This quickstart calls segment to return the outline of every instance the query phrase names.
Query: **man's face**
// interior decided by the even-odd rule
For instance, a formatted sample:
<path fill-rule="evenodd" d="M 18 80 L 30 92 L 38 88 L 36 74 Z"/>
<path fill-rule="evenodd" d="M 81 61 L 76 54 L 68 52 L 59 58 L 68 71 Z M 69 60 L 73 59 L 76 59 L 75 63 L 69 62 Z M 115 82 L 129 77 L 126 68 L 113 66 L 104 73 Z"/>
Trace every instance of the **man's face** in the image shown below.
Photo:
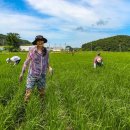
<path fill-rule="evenodd" d="M 43 46 L 44 42 L 43 40 L 38 40 L 37 42 L 37 46 Z"/>

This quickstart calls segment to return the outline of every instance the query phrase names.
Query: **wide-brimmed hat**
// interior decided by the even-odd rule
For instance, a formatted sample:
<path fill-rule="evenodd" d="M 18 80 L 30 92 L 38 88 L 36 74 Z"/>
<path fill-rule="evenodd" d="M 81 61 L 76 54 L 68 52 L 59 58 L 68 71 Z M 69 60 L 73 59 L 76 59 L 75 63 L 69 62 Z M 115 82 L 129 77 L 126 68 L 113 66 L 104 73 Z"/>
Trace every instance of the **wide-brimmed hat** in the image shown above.
<path fill-rule="evenodd" d="M 45 38 L 41 35 L 37 35 L 35 38 L 35 40 L 31 43 L 34 45 L 36 45 L 36 42 L 40 40 L 44 41 L 44 43 L 47 43 L 47 39 Z"/>

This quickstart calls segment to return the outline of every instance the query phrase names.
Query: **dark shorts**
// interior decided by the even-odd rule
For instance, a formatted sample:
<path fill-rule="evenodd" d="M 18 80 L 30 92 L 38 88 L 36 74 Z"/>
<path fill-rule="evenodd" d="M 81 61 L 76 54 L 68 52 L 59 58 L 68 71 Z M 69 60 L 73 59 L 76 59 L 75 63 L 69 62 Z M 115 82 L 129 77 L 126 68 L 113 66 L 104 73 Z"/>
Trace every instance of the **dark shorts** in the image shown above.
<path fill-rule="evenodd" d="M 37 88 L 40 89 L 45 87 L 46 81 L 46 75 L 44 74 L 42 74 L 37 78 L 30 75 L 28 75 L 27 80 L 26 88 L 29 89 L 33 89 L 36 84 L 37 86 Z"/>
<path fill-rule="evenodd" d="M 98 65 L 96 66 L 102 66 L 103 65 L 102 62 L 98 63 L 100 62 L 95 63 Z"/>

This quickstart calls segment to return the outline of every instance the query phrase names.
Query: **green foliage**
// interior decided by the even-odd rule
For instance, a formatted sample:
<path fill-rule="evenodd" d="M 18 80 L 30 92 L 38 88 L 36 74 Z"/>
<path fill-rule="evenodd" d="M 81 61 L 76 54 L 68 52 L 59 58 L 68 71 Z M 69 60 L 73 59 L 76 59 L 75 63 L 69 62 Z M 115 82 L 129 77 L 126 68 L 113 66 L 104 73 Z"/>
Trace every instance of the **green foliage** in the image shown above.
<path fill-rule="evenodd" d="M 82 49 L 80 48 L 74 48 L 73 47 L 74 51 L 82 51 Z"/>
<path fill-rule="evenodd" d="M 67 51 L 73 51 L 73 48 L 70 46 L 66 46 L 65 49 Z"/>
<path fill-rule="evenodd" d="M 32 45 L 31 42 L 27 41 L 29 40 L 24 40 L 20 39 L 20 45 Z"/>
<path fill-rule="evenodd" d="M 11 52 L 12 52 L 14 47 L 12 46 L 4 46 L 4 50 Z"/>
<path fill-rule="evenodd" d="M 7 43 L 9 46 L 13 46 L 13 47 L 18 49 L 20 45 L 20 35 L 17 33 L 7 33 L 6 39 Z"/>
<path fill-rule="evenodd" d="M 129 51 L 130 45 L 130 36 L 124 35 L 116 35 L 118 36 L 114 36 L 112 37 L 106 38 L 91 42 L 83 44 L 82 46 L 82 50 L 84 51 L 86 50 L 90 51 L 91 50 L 96 51 L 100 50 L 107 51 Z"/>
<path fill-rule="evenodd" d="M 5 45 L 6 41 L 6 35 L 0 34 L 0 45 Z"/>
<path fill-rule="evenodd" d="M 21 39 L 20 40 L 20 35 L 17 33 L 7 33 L 7 35 L 0 34 L 0 45 L 3 46 L 14 46 L 15 50 L 17 47 L 18 49 L 20 45 L 29 45 L 32 43 L 27 40 Z"/>
<path fill-rule="evenodd" d="M 15 48 L 12 46 L 4 46 L 4 50 L 6 51 L 13 52 L 17 52 L 21 50 L 19 48 Z"/>

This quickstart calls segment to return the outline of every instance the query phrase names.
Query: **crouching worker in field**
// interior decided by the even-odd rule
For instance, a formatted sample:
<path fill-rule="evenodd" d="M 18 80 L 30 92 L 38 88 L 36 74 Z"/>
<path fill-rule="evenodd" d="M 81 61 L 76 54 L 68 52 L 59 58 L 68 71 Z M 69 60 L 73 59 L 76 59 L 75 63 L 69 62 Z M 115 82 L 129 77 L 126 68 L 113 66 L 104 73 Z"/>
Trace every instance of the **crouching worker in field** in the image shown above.
<path fill-rule="evenodd" d="M 17 65 L 17 63 L 18 65 L 21 60 L 22 59 L 18 56 L 14 56 L 10 58 L 8 58 L 7 57 L 6 62 L 12 64 L 13 64 L 13 66 Z"/>
<path fill-rule="evenodd" d="M 103 66 L 103 60 L 101 56 L 100 57 L 100 53 L 98 53 L 96 57 L 94 59 L 94 68 L 96 68 L 98 66 Z"/>
<path fill-rule="evenodd" d="M 40 35 L 38 35 L 32 43 L 33 45 L 37 45 L 35 47 L 30 50 L 27 56 L 27 59 L 25 61 L 23 66 L 22 71 L 19 77 L 19 81 L 22 81 L 24 73 L 28 65 L 29 65 L 28 76 L 27 75 L 26 91 L 24 99 L 25 102 L 28 102 L 29 99 L 33 88 L 34 88 L 35 85 L 37 85 L 37 88 L 39 92 L 41 98 L 43 98 L 44 97 L 46 80 L 46 74 L 47 68 L 51 74 L 52 69 L 49 65 L 49 54 L 47 50 L 44 46 L 45 43 L 47 43 L 47 39 Z"/>

